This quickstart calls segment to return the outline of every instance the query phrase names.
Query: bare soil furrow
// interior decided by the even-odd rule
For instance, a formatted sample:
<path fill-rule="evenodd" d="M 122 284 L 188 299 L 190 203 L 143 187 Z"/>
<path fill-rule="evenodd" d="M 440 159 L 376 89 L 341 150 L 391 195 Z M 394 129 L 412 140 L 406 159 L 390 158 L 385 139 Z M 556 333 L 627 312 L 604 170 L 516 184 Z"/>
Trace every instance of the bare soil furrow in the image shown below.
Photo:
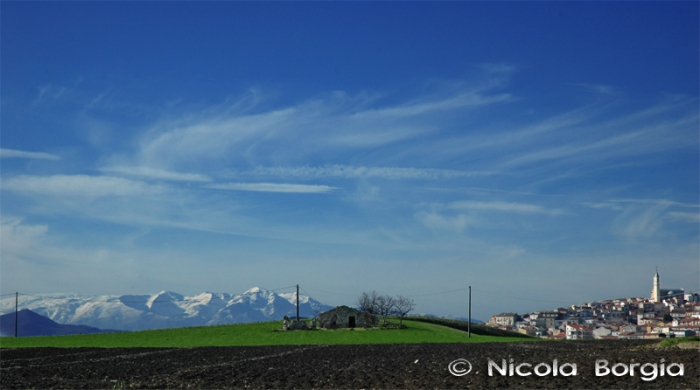
<path fill-rule="evenodd" d="M 641 389 L 700 389 L 700 353 L 693 349 L 669 348 L 646 348 L 651 344 L 643 341 L 606 341 L 602 342 L 554 342 L 520 343 L 311 346 L 245 347 L 220 347 L 165 349 L 128 348 L 122 349 L 68 349 L 46 348 L 14 350 L 3 349 L 0 358 L 3 367 L 0 377 L 0 387 L 4 389 L 21 388 L 171 388 L 270 388 L 293 389 L 319 388 L 497 388 L 530 389 L 534 388 Z M 541 363 L 554 367 L 568 363 L 577 367 L 576 376 L 552 375 L 539 376 L 532 373 L 527 376 L 501 374 L 492 366 L 489 375 L 489 360 L 500 367 L 504 360 L 517 366 L 523 363 L 526 371 Z M 636 364 L 636 375 L 596 375 L 596 361 L 607 360 L 609 368 L 619 363 L 619 369 Z M 450 363 L 461 358 L 470 362 L 472 370 L 464 376 L 453 376 L 448 369 Z M 660 371 L 656 378 L 644 377 L 638 369 L 644 363 L 655 364 Z M 683 368 L 683 375 L 669 375 L 678 373 L 680 363 Z M 665 368 L 675 363 L 676 367 L 669 372 Z"/>

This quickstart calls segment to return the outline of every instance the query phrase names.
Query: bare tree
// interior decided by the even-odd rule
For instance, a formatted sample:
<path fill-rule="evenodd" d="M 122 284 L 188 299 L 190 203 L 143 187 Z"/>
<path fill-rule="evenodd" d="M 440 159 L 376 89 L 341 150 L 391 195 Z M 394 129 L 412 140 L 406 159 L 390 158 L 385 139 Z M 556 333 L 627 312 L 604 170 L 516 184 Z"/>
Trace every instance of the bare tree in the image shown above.
<path fill-rule="evenodd" d="M 368 293 L 364 291 L 359 298 L 358 296 L 357 305 L 360 310 L 368 313 L 373 315 L 377 313 L 378 309 L 377 304 L 379 294 L 374 290 Z"/>
<path fill-rule="evenodd" d="M 412 299 L 399 295 L 395 300 L 395 312 L 400 318 L 400 325 L 402 325 L 402 321 L 405 315 L 407 314 L 415 308 L 415 303 Z"/>
<path fill-rule="evenodd" d="M 395 305 L 395 300 L 393 297 L 386 295 L 381 295 L 377 297 L 377 310 L 378 308 L 377 314 L 381 316 L 383 320 L 383 324 L 386 324 L 386 317 L 393 312 Z"/>

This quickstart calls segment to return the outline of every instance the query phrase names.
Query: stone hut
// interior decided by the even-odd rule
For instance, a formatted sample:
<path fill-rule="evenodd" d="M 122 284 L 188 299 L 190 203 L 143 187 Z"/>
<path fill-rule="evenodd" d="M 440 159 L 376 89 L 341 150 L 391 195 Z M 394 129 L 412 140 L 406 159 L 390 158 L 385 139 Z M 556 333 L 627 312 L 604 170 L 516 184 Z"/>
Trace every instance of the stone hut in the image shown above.
<path fill-rule="evenodd" d="M 344 328 L 367 327 L 378 325 L 378 318 L 366 312 L 364 312 L 342 305 L 344 306 L 339 306 L 318 315 L 320 326 L 324 328 Z"/>
<path fill-rule="evenodd" d="M 292 320 L 287 316 L 285 315 L 283 319 L 283 326 L 282 330 L 284 331 L 291 330 L 306 330 L 310 328 L 306 321 L 302 320 Z"/>

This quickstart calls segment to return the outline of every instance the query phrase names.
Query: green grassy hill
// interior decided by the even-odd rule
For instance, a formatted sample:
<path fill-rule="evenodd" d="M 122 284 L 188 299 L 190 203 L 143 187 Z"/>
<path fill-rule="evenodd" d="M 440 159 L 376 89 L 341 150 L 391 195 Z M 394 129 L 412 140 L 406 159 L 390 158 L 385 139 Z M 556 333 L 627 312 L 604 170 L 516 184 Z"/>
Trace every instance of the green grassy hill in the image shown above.
<path fill-rule="evenodd" d="M 480 324 L 471 323 L 471 331 L 472 335 L 508 337 L 525 338 L 534 338 L 532 336 L 500 329 Z M 406 318 L 413 321 L 417 321 L 441 325 L 452 328 L 464 331 L 467 331 L 469 324 L 464 321 L 455 320 L 431 317 L 413 316 Z"/>
<path fill-rule="evenodd" d="M 278 321 L 273 322 L 184 328 L 88 335 L 25 337 L 16 338 L 10 337 L 0 337 L 0 348 L 49 347 L 173 347 L 299 345 L 367 344 L 430 343 L 494 342 L 515 341 L 525 341 L 518 337 L 504 337 L 472 334 L 470 339 L 464 331 L 436 324 L 404 320 L 405 329 L 353 329 L 298 331 L 279 332 L 282 324 Z"/>

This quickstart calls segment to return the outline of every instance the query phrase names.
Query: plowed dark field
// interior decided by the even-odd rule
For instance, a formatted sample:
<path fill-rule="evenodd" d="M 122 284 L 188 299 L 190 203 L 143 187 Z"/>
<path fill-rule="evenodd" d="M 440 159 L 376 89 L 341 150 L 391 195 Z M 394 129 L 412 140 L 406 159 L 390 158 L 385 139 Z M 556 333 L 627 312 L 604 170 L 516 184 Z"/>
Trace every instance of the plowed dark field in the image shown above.
<path fill-rule="evenodd" d="M 172 349 L 121 348 L 117 349 L 84 348 L 68 349 L 49 348 L 2 350 L 0 354 L 0 385 L 1 389 L 28 388 L 263 388 L 581 388 L 617 388 L 700 389 L 700 353 L 697 349 L 651 348 L 649 343 L 630 341 L 590 342 L 539 342 L 517 343 L 316 346 L 238 347 L 219 347 Z M 596 375 L 596 360 L 607 360 L 609 368 L 618 363 L 655 363 L 660 368 L 676 363 L 683 365 L 683 375 L 669 376 L 666 370 L 654 380 L 645 381 L 636 366 L 634 376 Z M 536 376 L 501 375 L 495 368 L 488 374 L 489 359 L 501 366 L 503 359 L 516 365 L 523 363 L 552 365 L 555 358 L 560 368 L 565 363 L 576 364 L 577 376 Z M 460 378 L 448 372 L 448 364 L 460 358 L 467 359 L 472 366 L 472 371 Z M 671 374 L 679 374 L 679 365 L 671 367 Z M 462 363 L 457 369 L 465 370 L 469 367 Z M 523 372 L 533 370 L 523 365 Z M 541 366 L 540 373 L 546 372 L 546 367 Z M 570 374 L 570 366 L 563 369 Z M 624 370 L 619 365 L 618 374 Z"/>

